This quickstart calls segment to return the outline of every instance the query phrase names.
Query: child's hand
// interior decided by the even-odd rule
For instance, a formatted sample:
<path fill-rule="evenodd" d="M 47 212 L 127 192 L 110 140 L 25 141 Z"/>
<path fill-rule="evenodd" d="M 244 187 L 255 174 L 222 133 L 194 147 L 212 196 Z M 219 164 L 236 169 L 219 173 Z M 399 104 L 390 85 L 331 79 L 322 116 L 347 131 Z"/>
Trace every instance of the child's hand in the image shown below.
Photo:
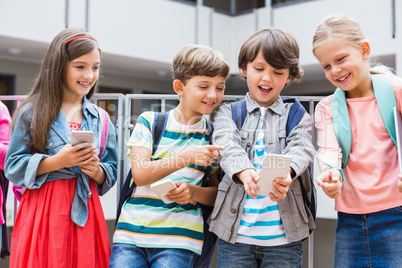
<path fill-rule="evenodd" d="M 177 202 L 175 203 L 182 204 L 186 204 L 190 202 L 193 198 L 194 193 L 192 188 L 191 185 L 183 182 L 178 182 L 176 181 L 174 182 L 177 187 L 176 189 L 170 191 L 166 196 L 166 198 L 170 201 Z"/>
<path fill-rule="evenodd" d="M 80 166 L 88 164 L 92 159 L 96 152 L 96 147 L 91 147 L 82 149 L 88 145 L 87 143 L 83 143 L 72 147 L 71 144 L 69 144 L 65 145 L 55 156 L 60 164 L 62 168 L 67 167 Z"/>
<path fill-rule="evenodd" d="M 328 169 L 319 175 L 316 179 L 317 184 L 322 187 L 322 188 L 326 195 L 333 199 L 337 197 L 341 192 L 342 183 L 341 180 L 341 176 L 339 170 L 335 169 Z"/>
<path fill-rule="evenodd" d="M 246 169 L 236 174 L 239 179 L 243 182 L 245 190 L 249 196 L 255 199 L 260 192 L 260 191 L 257 185 L 256 185 L 259 179 L 258 172 L 254 169 Z"/>
<path fill-rule="evenodd" d="M 399 174 L 398 185 L 398 189 L 401 193 L 402 191 L 402 173 Z"/>
<path fill-rule="evenodd" d="M 271 200 L 275 202 L 276 202 L 280 199 L 285 199 L 286 197 L 286 195 L 289 190 L 290 186 L 292 182 L 292 178 L 289 172 L 286 178 L 276 178 L 273 182 L 273 188 L 274 194 L 272 193 L 269 194 Z"/>
<path fill-rule="evenodd" d="M 219 157 L 219 150 L 224 150 L 224 146 L 210 145 L 204 145 L 206 146 L 202 146 L 182 152 L 181 155 L 185 162 L 186 160 L 188 164 L 193 164 L 201 166 L 209 166 L 214 163 L 216 162 L 216 161 Z"/>

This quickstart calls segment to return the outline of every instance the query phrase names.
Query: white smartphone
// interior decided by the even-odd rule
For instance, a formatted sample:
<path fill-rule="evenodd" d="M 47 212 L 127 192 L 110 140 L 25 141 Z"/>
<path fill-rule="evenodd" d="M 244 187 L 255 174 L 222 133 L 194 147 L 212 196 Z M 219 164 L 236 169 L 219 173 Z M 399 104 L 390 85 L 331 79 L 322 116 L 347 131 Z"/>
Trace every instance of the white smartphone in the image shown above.
<path fill-rule="evenodd" d="M 259 174 L 260 180 L 256 183 L 262 195 L 269 196 L 269 193 L 274 193 L 273 188 L 272 182 L 278 177 L 282 178 L 286 178 L 289 172 L 291 161 L 292 163 L 292 158 L 288 156 L 275 154 L 269 154 L 265 159 L 261 170 Z"/>
<path fill-rule="evenodd" d="M 165 179 L 167 180 L 161 180 L 154 183 L 150 186 L 153 191 L 159 196 L 164 203 L 168 204 L 173 202 L 168 200 L 165 197 L 169 191 L 173 190 L 177 188 L 173 181 L 169 179 Z"/>
<path fill-rule="evenodd" d="M 89 145 L 85 148 L 90 147 L 91 147 L 93 143 L 93 132 L 91 131 L 72 131 L 71 134 L 71 145 L 73 146 L 77 145 L 81 143 L 87 142 L 88 144 Z"/>

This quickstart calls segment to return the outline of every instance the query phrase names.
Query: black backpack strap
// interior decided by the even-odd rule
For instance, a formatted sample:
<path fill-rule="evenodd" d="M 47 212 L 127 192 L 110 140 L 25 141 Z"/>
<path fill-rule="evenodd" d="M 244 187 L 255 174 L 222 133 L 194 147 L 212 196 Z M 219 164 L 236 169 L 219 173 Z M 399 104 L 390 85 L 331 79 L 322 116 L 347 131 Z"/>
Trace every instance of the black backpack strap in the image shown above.
<path fill-rule="evenodd" d="M 168 116 L 168 112 L 162 113 L 155 112 L 154 117 L 154 121 L 152 126 L 153 146 L 153 154 L 154 154 L 160 141 L 163 132 L 166 125 Z M 120 215 L 122 207 L 125 201 L 130 198 L 133 191 L 136 186 L 135 182 L 132 179 L 132 172 L 131 167 L 127 174 L 120 196 L 116 214 L 116 225 Z"/>

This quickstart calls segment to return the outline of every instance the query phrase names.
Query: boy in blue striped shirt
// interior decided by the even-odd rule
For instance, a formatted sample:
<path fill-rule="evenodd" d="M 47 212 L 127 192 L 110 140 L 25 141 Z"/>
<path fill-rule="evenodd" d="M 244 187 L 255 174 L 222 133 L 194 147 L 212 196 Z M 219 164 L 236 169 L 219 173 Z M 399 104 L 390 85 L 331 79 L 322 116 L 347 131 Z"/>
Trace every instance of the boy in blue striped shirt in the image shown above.
<path fill-rule="evenodd" d="M 286 126 L 290 109 L 294 103 L 284 102 L 279 95 L 285 86 L 302 78 L 303 72 L 299 66 L 299 49 L 295 39 L 289 34 L 281 30 L 273 28 L 266 28 L 255 33 L 244 43 L 240 51 L 238 64 L 242 76 L 246 79 L 249 92 L 245 95 L 246 115 L 243 126 L 239 131 L 234 121 L 230 104 L 222 104 L 216 111 L 214 118 L 214 127 L 213 144 L 225 145 L 225 150 L 221 152 L 221 167 L 225 174 L 220 185 L 214 209 L 211 216 L 210 230 L 219 237 L 218 258 L 218 267 L 302 267 L 302 247 L 301 240 L 309 236 L 308 216 L 305 208 L 299 181 L 296 177 L 300 176 L 312 162 L 314 153 L 311 136 L 312 123 L 308 114 L 304 113 L 300 121 L 287 136 Z M 277 154 L 289 156 L 292 160 L 287 176 L 283 178 L 276 178 L 272 184 L 274 190 L 268 195 L 261 195 L 256 182 L 265 178 L 258 175 L 267 154 Z"/>

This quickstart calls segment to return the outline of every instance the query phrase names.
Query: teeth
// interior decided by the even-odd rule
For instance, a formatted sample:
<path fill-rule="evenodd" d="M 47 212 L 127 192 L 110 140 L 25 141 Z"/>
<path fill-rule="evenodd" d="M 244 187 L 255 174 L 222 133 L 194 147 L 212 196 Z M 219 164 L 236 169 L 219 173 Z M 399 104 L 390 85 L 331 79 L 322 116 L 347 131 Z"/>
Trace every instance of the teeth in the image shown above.
<path fill-rule="evenodd" d="M 271 89 L 271 87 L 265 86 L 260 86 L 262 89 L 267 90 Z"/>
<path fill-rule="evenodd" d="M 89 81 L 88 83 L 80 82 L 79 82 L 79 84 L 86 86 L 90 85 Z"/>
<path fill-rule="evenodd" d="M 349 77 L 349 75 L 346 76 L 342 79 L 338 79 L 338 81 L 342 82 L 343 81 Z"/>

